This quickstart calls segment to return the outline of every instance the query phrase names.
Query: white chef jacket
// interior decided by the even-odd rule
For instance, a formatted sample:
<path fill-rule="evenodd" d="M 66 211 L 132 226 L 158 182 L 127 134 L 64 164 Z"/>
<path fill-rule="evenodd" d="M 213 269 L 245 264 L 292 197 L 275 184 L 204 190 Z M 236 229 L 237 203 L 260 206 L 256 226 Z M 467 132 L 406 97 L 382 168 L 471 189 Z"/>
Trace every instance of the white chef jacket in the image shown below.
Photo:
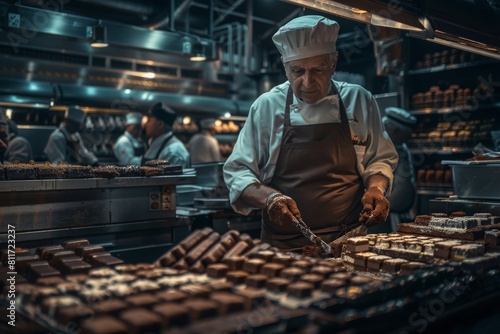
<path fill-rule="evenodd" d="M 251 107 L 245 124 L 241 130 L 232 152 L 223 168 L 225 182 L 228 188 L 231 205 L 236 212 L 243 214 L 249 214 L 253 208 L 239 198 L 245 188 L 256 181 L 269 185 L 273 177 L 281 145 L 284 125 L 284 111 L 289 82 L 284 82 L 258 97 Z M 371 176 L 375 174 L 381 174 L 387 177 L 389 181 L 388 191 L 390 192 L 394 170 L 398 161 L 398 157 L 393 144 L 385 130 L 382 123 L 377 103 L 370 92 L 358 85 L 341 82 L 332 81 L 336 86 L 345 107 L 353 139 L 366 140 L 366 145 L 354 145 L 357 159 L 357 167 L 364 183 Z M 291 124 L 296 126 L 323 123 L 340 122 L 339 100 L 337 94 L 327 97 L 332 106 L 330 113 L 323 112 L 319 113 L 305 104 L 294 96 L 294 102 L 290 107 L 290 116 Z"/>
<path fill-rule="evenodd" d="M 144 160 L 152 160 L 156 159 L 167 160 L 170 164 L 175 165 L 180 165 L 184 168 L 190 168 L 190 160 L 189 153 L 186 148 L 182 141 L 181 141 L 173 135 L 165 144 L 165 140 L 172 134 L 171 130 L 152 141 L 149 148 L 145 154 Z"/>
<path fill-rule="evenodd" d="M 98 158 L 89 150 L 85 146 L 79 132 L 76 132 L 70 135 L 65 128 L 64 122 L 57 129 L 52 132 L 45 147 L 44 152 L 47 156 L 48 159 L 53 165 L 60 161 L 71 163 L 70 161 L 66 161 L 67 140 L 78 142 L 79 151 L 78 153 L 80 160 L 76 162 L 76 164 L 85 165 L 93 165 L 98 162 Z M 74 149 L 71 147 L 70 151 Z"/>
<path fill-rule="evenodd" d="M 146 147 L 143 141 L 132 136 L 129 132 L 125 131 L 116 141 L 113 149 L 116 157 L 121 165 L 134 165 L 141 166 L 142 155 L 138 156 L 135 156 L 135 149 L 141 149 Z"/>
<path fill-rule="evenodd" d="M 202 132 L 193 136 L 189 142 L 189 151 L 191 159 L 191 164 L 204 163 L 208 163 L 213 162 L 222 161 L 222 158 L 218 141 L 216 138 L 206 131 L 202 131 Z"/>
<path fill-rule="evenodd" d="M 29 141 L 25 138 L 11 133 L 9 136 L 9 143 L 7 149 L 4 154 L 4 163 L 14 163 L 16 160 L 22 163 L 26 163 L 33 159 L 32 149 Z"/>

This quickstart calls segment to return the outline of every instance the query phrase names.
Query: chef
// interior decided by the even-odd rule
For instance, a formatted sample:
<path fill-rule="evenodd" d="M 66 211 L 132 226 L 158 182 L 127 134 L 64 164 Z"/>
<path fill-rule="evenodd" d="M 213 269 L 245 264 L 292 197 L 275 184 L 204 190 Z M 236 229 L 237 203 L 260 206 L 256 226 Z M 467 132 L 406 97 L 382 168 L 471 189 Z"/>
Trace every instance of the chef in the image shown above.
<path fill-rule="evenodd" d="M 85 112 L 78 106 L 70 106 L 66 108 L 63 121 L 57 129 L 52 132 L 45 147 L 44 152 L 47 156 L 48 160 L 53 164 L 60 162 L 72 164 L 96 166 L 98 165 L 98 159 L 85 145 L 82 139 L 79 131 L 81 130 L 85 117 Z"/>
<path fill-rule="evenodd" d="M 130 112 L 125 117 L 125 132 L 116 140 L 114 147 L 114 153 L 116 157 L 121 165 L 135 165 L 140 166 L 142 158 L 146 151 L 146 145 L 141 137 L 142 127 L 142 122 L 143 114 L 136 112 Z"/>
<path fill-rule="evenodd" d="M 385 128 L 396 148 L 399 158 L 397 166 L 394 172 L 394 179 L 392 188 L 390 204 L 391 208 L 389 219 L 391 225 L 392 231 L 396 231 L 399 223 L 404 220 L 409 221 L 413 221 L 415 214 L 416 198 L 417 193 L 412 156 L 406 143 L 410 139 L 417 125 L 417 118 L 402 108 L 390 107 L 385 109 L 385 115 L 382 119 Z"/>
<path fill-rule="evenodd" d="M 166 160 L 173 165 L 179 165 L 185 168 L 190 167 L 190 158 L 189 153 L 182 141 L 177 138 L 173 133 L 172 128 L 177 116 L 177 115 L 170 107 L 160 102 L 153 105 L 148 114 L 148 118 L 144 126 L 145 131 L 150 141 L 150 146 L 143 158 L 143 162 L 150 160 Z"/>
<path fill-rule="evenodd" d="M 214 162 L 222 161 L 222 158 L 218 141 L 214 136 L 216 132 L 215 127 L 215 119 L 207 118 L 200 121 L 201 132 L 195 135 L 190 139 L 189 144 L 189 151 L 191 159 L 191 164 L 209 163 Z"/>
<path fill-rule="evenodd" d="M 321 16 L 304 16 L 294 19 L 279 29 L 273 37 L 273 41 L 280 53 L 288 81 L 274 87 L 268 92 L 258 97 L 251 107 L 246 122 L 239 135 L 233 151 L 223 168 L 225 181 L 229 189 L 231 204 L 235 211 L 245 215 L 255 208 L 263 209 L 261 240 L 283 249 L 299 248 L 311 244 L 293 224 L 300 217 L 323 241 L 330 242 L 349 230 L 362 224 L 371 225 L 385 223 L 389 210 L 389 203 L 386 197 L 391 187 L 393 172 L 398 159 L 394 146 L 383 127 L 377 103 L 371 93 L 360 86 L 332 80 L 339 56 L 335 45 L 339 29 L 339 23 Z"/>

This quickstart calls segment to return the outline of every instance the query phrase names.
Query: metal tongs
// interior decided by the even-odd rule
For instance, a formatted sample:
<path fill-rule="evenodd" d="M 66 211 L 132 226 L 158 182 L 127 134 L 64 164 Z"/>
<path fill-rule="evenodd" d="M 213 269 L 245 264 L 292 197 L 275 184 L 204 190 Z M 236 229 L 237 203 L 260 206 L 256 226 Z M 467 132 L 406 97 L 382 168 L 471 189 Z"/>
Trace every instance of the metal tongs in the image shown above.
<path fill-rule="evenodd" d="M 299 229 L 304 236 L 310 240 L 319 247 L 321 247 L 326 254 L 330 255 L 332 254 L 332 250 L 330 246 L 324 241 L 311 231 L 310 227 L 300 218 L 293 217 L 293 220 L 295 224 Z"/>

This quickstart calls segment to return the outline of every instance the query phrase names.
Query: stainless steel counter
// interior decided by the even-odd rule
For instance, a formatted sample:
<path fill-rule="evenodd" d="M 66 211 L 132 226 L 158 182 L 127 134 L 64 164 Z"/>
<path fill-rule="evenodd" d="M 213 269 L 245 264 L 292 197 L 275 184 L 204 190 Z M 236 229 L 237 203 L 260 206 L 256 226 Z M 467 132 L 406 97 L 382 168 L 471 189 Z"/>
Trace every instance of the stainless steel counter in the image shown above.
<path fill-rule="evenodd" d="M 196 177 L 189 175 L 176 175 L 175 176 L 131 177 L 107 179 L 102 178 L 76 179 L 25 180 L 21 181 L 0 181 L 0 244 L 5 237 L 8 223 L 16 226 L 16 232 L 79 227 L 143 221 L 165 220 L 175 218 L 176 198 L 176 185 L 195 183 Z"/>

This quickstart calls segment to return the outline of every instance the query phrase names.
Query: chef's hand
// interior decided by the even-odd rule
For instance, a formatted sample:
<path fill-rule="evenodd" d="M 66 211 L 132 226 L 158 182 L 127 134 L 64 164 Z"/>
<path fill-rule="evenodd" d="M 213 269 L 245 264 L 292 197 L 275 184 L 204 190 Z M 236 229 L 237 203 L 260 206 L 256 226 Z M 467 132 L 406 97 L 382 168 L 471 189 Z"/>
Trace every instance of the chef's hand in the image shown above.
<path fill-rule="evenodd" d="M 270 220 L 281 225 L 294 225 L 294 220 L 301 219 L 301 215 L 299 210 L 298 210 L 296 202 L 291 198 L 282 194 L 276 194 L 266 203 L 266 207 L 268 215 Z"/>
<path fill-rule="evenodd" d="M 359 222 L 368 226 L 378 225 L 384 223 L 388 217 L 390 205 L 383 192 L 379 187 L 369 187 L 362 198 L 361 201 L 363 205 L 363 209 L 360 215 Z"/>

